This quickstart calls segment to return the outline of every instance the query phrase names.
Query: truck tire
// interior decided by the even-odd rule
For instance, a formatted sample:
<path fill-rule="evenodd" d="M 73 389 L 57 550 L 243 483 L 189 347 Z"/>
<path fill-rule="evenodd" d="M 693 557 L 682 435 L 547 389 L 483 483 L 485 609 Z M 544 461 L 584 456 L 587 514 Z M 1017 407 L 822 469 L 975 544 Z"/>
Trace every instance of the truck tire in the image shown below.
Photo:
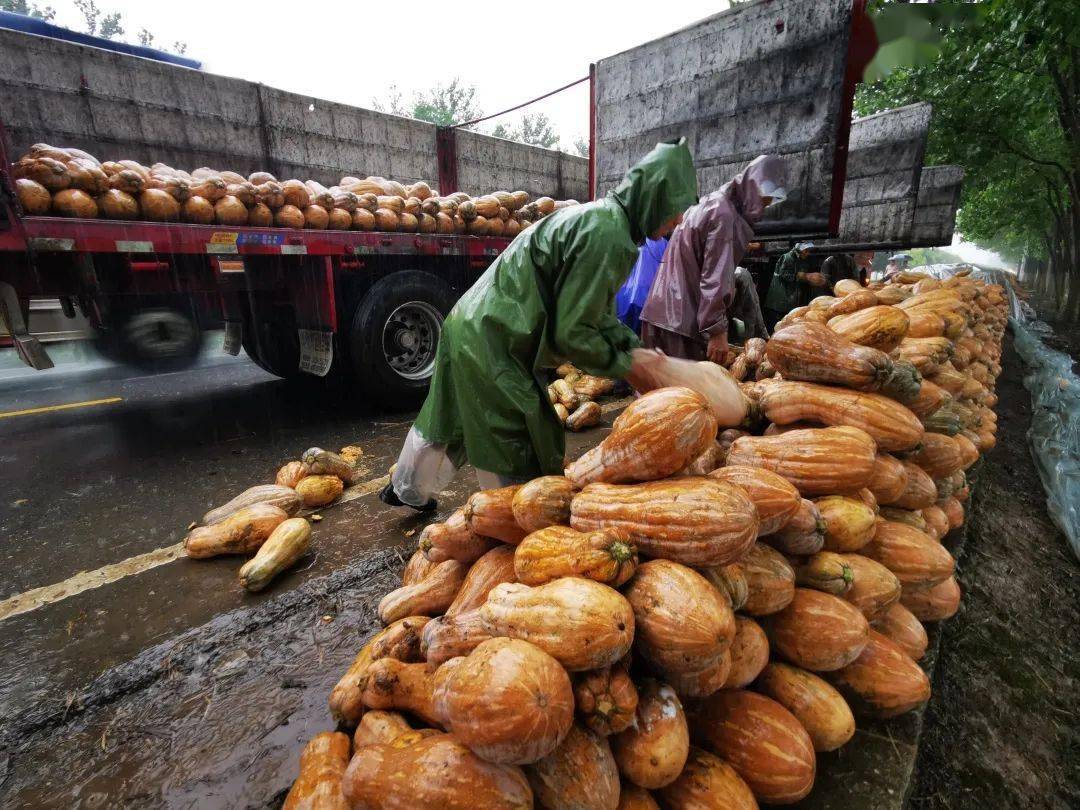
<path fill-rule="evenodd" d="M 94 340 L 95 346 L 104 356 L 115 361 L 154 371 L 172 371 L 190 367 L 199 356 L 202 340 L 202 332 L 197 322 L 186 314 L 172 307 L 148 307 L 125 313 L 114 313 L 109 329 L 98 330 Z"/>
<path fill-rule="evenodd" d="M 352 318 L 349 336 L 349 349 L 353 369 L 360 386 L 384 406 L 400 407 L 418 404 L 426 394 L 434 368 L 435 355 L 444 319 L 454 304 L 455 297 L 449 285 L 432 274 L 410 270 L 391 274 L 376 282 L 361 301 Z"/>
<path fill-rule="evenodd" d="M 299 340 L 295 326 L 295 318 L 291 308 L 280 307 L 275 309 L 272 318 L 270 311 L 260 312 L 261 317 L 245 319 L 242 331 L 242 346 L 252 361 L 265 371 L 280 378 L 291 381 L 312 377 L 299 370 L 300 349 Z"/>

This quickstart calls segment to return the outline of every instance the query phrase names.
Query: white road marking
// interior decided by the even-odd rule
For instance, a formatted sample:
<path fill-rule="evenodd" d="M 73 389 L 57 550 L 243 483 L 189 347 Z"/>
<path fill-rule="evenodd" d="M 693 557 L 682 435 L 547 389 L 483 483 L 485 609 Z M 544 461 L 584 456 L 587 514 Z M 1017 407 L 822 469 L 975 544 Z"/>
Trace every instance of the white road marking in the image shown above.
<path fill-rule="evenodd" d="M 136 575 L 170 563 L 185 556 L 182 542 L 138 555 L 89 571 L 82 571 L 69 578 L 57 583 L 32 589 L 0 602 L 0 621 L 35 610 L 91 590 L 105 586 L 130 576 Z M 331 508 L 372 494 L 383 488 L 390 481 L 389 473 L 355 484 L 345 490 L 340 498 L 332 504 L 318 509 L 303 510 L 300 515 L 320 514 Z M 609 413 L 628 405 L 632 398 L 625 398 L 602 405 L 602 413 Z"/>

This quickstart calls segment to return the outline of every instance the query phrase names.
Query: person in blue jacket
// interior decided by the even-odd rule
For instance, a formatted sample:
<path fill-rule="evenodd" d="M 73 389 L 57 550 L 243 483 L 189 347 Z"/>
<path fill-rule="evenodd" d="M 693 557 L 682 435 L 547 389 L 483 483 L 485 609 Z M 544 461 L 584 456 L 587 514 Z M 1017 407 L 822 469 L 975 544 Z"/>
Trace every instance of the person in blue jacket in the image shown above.
<path fill-rule="evenodd" d="M 648 296 L 654 279 L 668 245 L 668 238 L 651 239 L 646 237 L 645 243 L 639 248 L 639 255 L 629 277 L 616 296 L 616 309 L 619 320 L 625 324 L 636 334 L 640 335 L 641 329 L 640 315 Z"/>

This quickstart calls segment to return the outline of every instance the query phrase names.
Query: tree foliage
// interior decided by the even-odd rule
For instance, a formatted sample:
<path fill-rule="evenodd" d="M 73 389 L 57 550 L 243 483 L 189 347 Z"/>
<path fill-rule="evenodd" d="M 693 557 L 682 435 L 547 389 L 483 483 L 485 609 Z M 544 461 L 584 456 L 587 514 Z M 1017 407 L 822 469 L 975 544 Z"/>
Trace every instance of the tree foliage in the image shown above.
<path fill-rule="evenodd" d="M 957 163 L 967 171 L 958 226 L 965 237 L 1014 255 L 1024 252 L 1046 257 L 1058 279 L 1073 278 L 1070 310 L 1080 307 L 1080 85 L 1080 4 L 1043 0 L 988 0 L 980 4 L 980 24 L 958 26 L 937 21 L 940 54 L 932 61 L 897 69 L 875 83 L 863 86 L 855 104 L 862 115 L 925 99 L 935 105 L 926 163 Z"/>
<path fill-rule="evenodd" d="M 411 102 L 404 102 L 402 94 L 396 85 L 392 85 L 386 98 L 372 100 L 376 110 L 426 121 L 441 126 L 460 124 L 483 116 L 483 112 L 475 103 L 476 86 L 462 84 L 457 77 L 448 83 L 436 85 L 427 91 L 414 93 Z"/>
<path fill-rule="evenodd" d="M 119 12 L 104 13 L 97 5 L 95 0 L 74 0 L 74 4 L 77 10 L 83 15 L 87 33 L 109 39 L 119 38 L 123 36 L 124 30 Z"/>
<path fill-rule="evenodd" d="M 0 0 L 0 10 L 18 14 L 42 20 L 47 22 L 51 21 L 55 18 L 56 12 L 54 8 L 50 6 L 43 6 L 23 0 Z"/>
<path fill-rule="evenodd" d="M 492 135 L 499 137 L 545 148 L 554 149 L 559 147 L 560 137 L 553 130 L 550 119 L 544 113 L 524 114 L 517 126 L 508 128 L 501 124 L 496 126 L 492 131 Z"/>

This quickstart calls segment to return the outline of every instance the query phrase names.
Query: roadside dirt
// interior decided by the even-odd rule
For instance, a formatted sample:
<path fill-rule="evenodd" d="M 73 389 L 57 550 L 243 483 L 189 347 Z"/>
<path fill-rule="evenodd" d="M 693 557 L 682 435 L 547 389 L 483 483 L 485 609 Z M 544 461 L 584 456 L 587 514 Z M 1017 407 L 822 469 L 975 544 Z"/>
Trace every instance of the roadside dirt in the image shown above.
<path fill-rule="evenodd" d="M 957 567 L 964 594 L 960 613 L 942 628 L 943 636 L 909 804 L 912 810 L 975 808 L 1080 808 L 1080 581 L 1080 571 L 1065 538 L 1047 517 L 1044 492 L 1030 457 L 1026 436 L 1031 417 L 1030 398 L 1022 383 L 1022 367 L 1009 339 L 1000 386 L 998 446 L 980 466 L 966 541 Z M 1075 334 L 1061 343 L 1080 345 Z"/>

